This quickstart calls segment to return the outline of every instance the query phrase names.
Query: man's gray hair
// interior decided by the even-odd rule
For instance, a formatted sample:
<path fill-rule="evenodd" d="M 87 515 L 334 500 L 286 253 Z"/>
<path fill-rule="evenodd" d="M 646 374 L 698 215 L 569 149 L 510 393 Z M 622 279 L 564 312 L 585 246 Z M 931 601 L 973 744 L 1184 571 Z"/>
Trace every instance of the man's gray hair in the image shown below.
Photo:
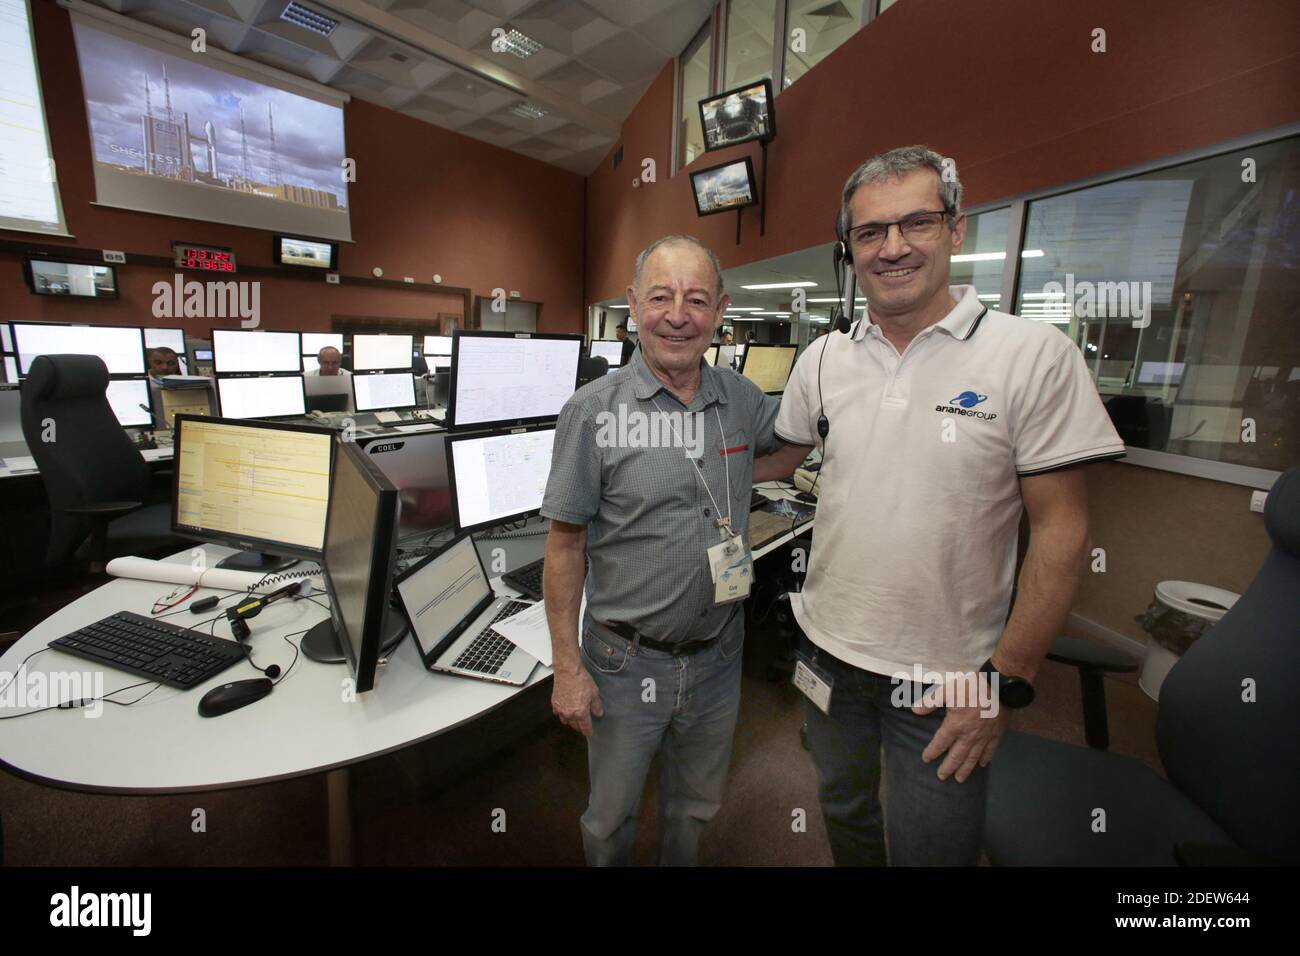
<path fill-rule="evenodd" d="M 921 144 L 894 149 L 870 158 L 858 167 L 845 183 L 837 223 L 837 233 L 840 239 L 846 241 L 851 222 L 850 202 L 857 189 L 864 184 L 883 182 L 901 177 L 920 169 L 933 169 L 940 178 L 940 196 L 950 221 L 954 221 L 961 213 L 962 186 L 958 178 L 955 164 Z"/>
<path fill-rule="evenodd" d="M 634 288 L 639 292 L 645 263 L 654 252 L 662 246 L 683 243 L 693 244 L 706 254 L 715 272 L 716 280 L 716 295 L 720 298 L 724 290 L 722 271 L 720 261 L 715 253 L 696 237 L 682 234 L 673 234 L 656 239 L 639 254 L 636 260 L 633 283 Z"/>

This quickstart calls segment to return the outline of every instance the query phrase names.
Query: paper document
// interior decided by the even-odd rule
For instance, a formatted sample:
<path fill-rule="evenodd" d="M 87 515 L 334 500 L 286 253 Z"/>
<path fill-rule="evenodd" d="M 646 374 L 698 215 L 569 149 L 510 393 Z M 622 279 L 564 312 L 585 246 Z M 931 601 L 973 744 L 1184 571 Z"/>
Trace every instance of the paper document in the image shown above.
<path fill-rule="evenodd" d="M 3 459 L 5 467 L 12 471 L 36 470 L 37 466 L 33 457 L 12 457 Z"/>
<path fill-rule="evenodd" d="M 552 648 L 544 602 L 538 602 L 526 610 L 493 625 L 493 629 L 523 650 L 538 658 L 544 666 L 551 667 L 553 663 Z M 586 608 L 586 596 L 584 591 L 582 603 L 578 617 L 579 631 Z"/>

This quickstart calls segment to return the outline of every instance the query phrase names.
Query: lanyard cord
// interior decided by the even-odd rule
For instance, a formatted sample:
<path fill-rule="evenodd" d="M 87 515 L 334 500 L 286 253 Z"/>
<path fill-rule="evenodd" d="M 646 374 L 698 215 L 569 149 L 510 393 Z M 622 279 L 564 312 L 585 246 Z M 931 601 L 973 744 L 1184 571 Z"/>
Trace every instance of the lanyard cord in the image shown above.
<path fill-rule="evenodd" d="M 735 534 L 732 524 L 732 520 L 729 469 L 729 457 L 726 453 L 726 446 L 725 433 L 718 410 L 715 404 L 715 414 L 717 418 L 722 441 L 727 493 L 726 498 L 728 504 L 726 521 L 726 527 L 728 534 Z M 721 511 L 712 493 L 700 472 L 702 468 L 702 457 L 696 460 L 696 467 L 692 470 L 708 495 L 718 517 L 715 525 L 721 521 Z M 652 397 L 652 403 L 669 424 L 682 447 L 685 448 L 685 442 L 675 423 Z"/>

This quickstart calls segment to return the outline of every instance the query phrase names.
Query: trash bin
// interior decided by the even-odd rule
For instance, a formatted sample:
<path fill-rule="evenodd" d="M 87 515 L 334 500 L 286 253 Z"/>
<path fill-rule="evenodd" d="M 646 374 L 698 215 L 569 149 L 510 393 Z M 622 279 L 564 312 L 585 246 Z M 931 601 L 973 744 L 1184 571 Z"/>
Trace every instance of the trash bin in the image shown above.
<path fill-rule="evenodd" d="M 1144 614 L 1134 618 L 1151 637 L 1139 675 L 1139 686 L 1153 699 L 1158 701 L 1160 688 L 1167 674 L 1191 644 L 1214 625 L 1239 598 L 1238 594 L 1211 586 L 1183 581 L 1165 581 L 1157 584 L 1152 603 Z"/>

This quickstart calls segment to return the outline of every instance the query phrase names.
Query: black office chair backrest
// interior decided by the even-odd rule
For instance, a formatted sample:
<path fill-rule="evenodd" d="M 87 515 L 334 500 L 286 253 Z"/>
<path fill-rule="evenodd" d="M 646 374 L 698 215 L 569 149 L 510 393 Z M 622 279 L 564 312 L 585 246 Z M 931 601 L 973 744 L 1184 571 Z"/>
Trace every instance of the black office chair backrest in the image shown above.
<path fill-rule="evenodd" d="M 86 519 L 67 515 L 64 509 L 95 502 L 143 501 L 150 481 L 148 467 L 118 421 L 107 399 L 108 371 L 101 357 L 81 355 L 45 355 L 36 357 L 21 390 L 20 416 L 25 440 L 38 467 L 49 498 L 51 529 L 47 561 L 53 563 L 70 555 L 89 533 L 90 526 Z"/>
<path fill-rule="evenodd" d="M 1169 673 L 1161 688 L 1157 735 L 1161 758 L 1171 781 L 1220 824 L 1242 847 L 1293 865 L 1300 862 L 1300 676 L 1300 466 L 1282 473 L 1269 493 L 1263 519 L 1273 547 L 1247 591 L 1213 628 L 1194 643 Z"/>
<path fill-rule="evenodd" d="M 580 358 L 579 364 L 578 387 L 599 379 L 606 375 L 609 367 L 607 359 L 602 356 Z"/>

